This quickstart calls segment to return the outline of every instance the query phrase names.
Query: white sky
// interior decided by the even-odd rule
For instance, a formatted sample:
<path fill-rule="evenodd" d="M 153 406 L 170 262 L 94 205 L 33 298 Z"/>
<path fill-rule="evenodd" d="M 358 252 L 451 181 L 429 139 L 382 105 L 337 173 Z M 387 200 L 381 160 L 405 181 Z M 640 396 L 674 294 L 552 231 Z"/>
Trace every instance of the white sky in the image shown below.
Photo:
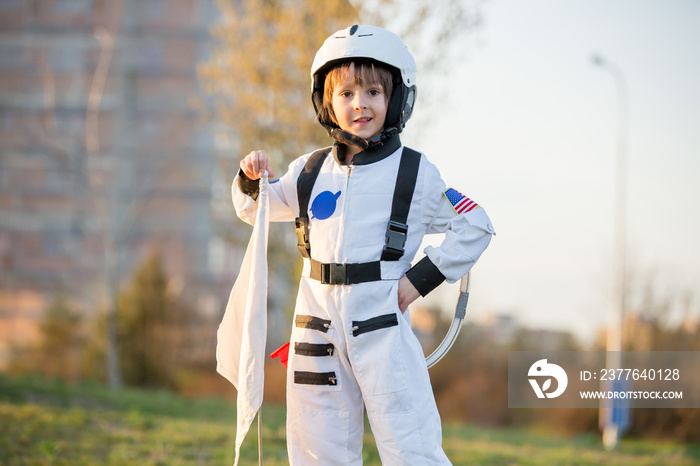
<path fill-rule="evenodd" d="M 700 214 L 700 53 L 700 1 L 607 0 L 492 0 L 484 6 L 485 24 L 469 60 L 458 66 L 449 86 L 449 103 L 440 111 L 419 101 L 415 112 L 431 111 L 432 123 L 419 138 L 410 135 L 418 130 L 409 123 L 401 140 L 425 153 L 439 167 L 445 181 L 485 207 L 498 233 L 474 270 L 468 318 L 475 320 L 490 312 L 513 314 L 520 323 L 533 327 L 569 330 L 588 340 L 606 321 L 613 232 L 614 183 L 617 125 L 617 94 L 612 74 L 591 64 L 592 53 L 599 53 L 618 65 L 627 77 L 630 100 L 628 242 L 630 264 L 645 271 L 655 267 L 667 280 L 689 286 L 700 283 Z M 443 307 L 453 307 L 457 297 L 453 288 L 442 292 Z"/>

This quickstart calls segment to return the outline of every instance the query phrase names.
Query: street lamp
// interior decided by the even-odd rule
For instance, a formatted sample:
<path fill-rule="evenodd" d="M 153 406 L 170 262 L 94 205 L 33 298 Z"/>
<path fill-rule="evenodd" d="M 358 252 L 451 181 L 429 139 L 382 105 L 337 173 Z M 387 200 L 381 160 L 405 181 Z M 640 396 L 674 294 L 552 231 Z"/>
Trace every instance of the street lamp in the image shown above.
<path fill-rule="evenodd" d="M 592 55 L 593 64 L 609 72 L 615 80 L 618 99 L 617 157 L 615 191 L 614 238 L 609 317 L 606 354 L 606 367 L 610 369 L 622 369 L 622 326 L 625 303 L 626 273 L 626 218 L 628 173 L 628 135 L 629 105 L 627 83 L 624 73 L 617 65 L 600 55 Z M 603 430 L 603 442 L 607 449 L 615 448 L 622 432 L 629 425 L 629 407 L 617 405 L 602 399 L 600 413 L 600 423 Z"/>

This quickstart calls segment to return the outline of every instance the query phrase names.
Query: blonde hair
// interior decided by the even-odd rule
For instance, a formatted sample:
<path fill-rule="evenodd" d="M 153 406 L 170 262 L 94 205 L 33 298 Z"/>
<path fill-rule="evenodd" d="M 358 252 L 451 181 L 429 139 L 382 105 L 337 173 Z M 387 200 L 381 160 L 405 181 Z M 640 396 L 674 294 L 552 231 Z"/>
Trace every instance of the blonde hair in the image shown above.
<path fill-rule="evenodd" d="M 338 124 L 332 107 L 333 95 L 333 91 L 338 83 L 344 82 L 350 78 L 350 67 L 354 65 L 352 80 L 359 85 L 365 82 L 371 85 L 378 84 L 382 86 L 386 100 L 389 101 L 393 88 L 392 72 L 380 65 L 370 62 L 356 62 L 350 61 L 341 64 L 333 68 L 327 73 L 324 84 L 323 103 L 322 111 L 327 114 L 334 123 Z"/>

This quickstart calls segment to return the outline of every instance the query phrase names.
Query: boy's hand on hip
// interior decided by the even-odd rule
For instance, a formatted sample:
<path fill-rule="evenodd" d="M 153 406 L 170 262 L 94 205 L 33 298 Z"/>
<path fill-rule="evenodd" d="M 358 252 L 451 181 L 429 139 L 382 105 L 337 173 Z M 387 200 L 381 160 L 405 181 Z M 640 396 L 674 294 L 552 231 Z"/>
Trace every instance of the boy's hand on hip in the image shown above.
<path fill-rule="evenodd" d="M 398 289 L 398 301 L 399 307 L 401 312 L 404 313 L 410 304 L 416 300 L 420 295 L 420 294 L 406 276 L 404 276 L 399 280 Z"/>
<path fill-rule="evenodd" d="M 256 180 L 262 177 L 262 176 L 266 169 L 270 178 L 274 178 L 274 173 L 271 169 L 269 159 L 265 151 L 260 150 L 250 152 L 240 163 L 240 168 L 246 176 L 252 180 Z"/>

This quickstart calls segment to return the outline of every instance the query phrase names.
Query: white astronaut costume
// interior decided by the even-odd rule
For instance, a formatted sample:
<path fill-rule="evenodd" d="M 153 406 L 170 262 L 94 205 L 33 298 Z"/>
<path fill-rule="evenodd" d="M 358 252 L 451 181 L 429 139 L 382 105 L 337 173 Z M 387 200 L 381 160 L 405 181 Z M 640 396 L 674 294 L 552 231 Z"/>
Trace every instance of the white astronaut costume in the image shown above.
<path fill-rule="evenodd" d="M 423 296 L 444 280 L 455 282 L 467 273 L 488 245 L 494 231 L 482 207 L 473 207 L 469 212 L 459 213 L 445 195 L 446 187 L 436 167 L 421 155 L 407 219 L 404 252 L 400 260 L 380 260 L 387 241 L 387 226 L 392 210 L 394 190 L 403 150 L 398 135 L 411 111 L 395 125 L 399 129 L 384 135 L 380 142 L 355 155 L 350 165 L 345 165 L 340 144 L 316 152 L 325 154 L 308 199 L 308 240 L 311 258 L 305 258 L 294 315 L 287 379 L 287 441 L 290 465 L 362 465 L 363 404 L 366 410 L 383 465 L 438 465 L 451 464 L 442 450 L 440 417 L 433 396 L 423 351 L 411 328 L 409 319 L 402 316 L 398 304 L 398 282 L 405 274 Z M 297 181 L 312 153 L 292 161 L 286 174 L 269 186 L 269 221 L 295 221 L 299 213 L 299 193 Z M 339 39 L 348 47 L 335 55 L 348 60 L 347 50 L 353 49 L 353 57 L 373 58 L 385 64 L 387 60 L 377 58 L 376 46 L 357 46 L 358 36 L 397 41 L 404 49 L 398 60 L 406 64 L 408 52 L 398 37 L 380 28 L 354 26 L 333 35 L 326 42 Z M 240 173 L 233 182 L 233 203 L 241 220 L 253 222 L 257 185 Z M 426 256 L 412 268 L 411 263 L 426 233 L 444 233 L 442 245 L 425 249 Z M 374 276 L 364 282 L 366 265 L 371 263 Z M 415 94 L 415 74 L 411 83 Z M 319 70 L 315 63 L 312 76 Z"/>

